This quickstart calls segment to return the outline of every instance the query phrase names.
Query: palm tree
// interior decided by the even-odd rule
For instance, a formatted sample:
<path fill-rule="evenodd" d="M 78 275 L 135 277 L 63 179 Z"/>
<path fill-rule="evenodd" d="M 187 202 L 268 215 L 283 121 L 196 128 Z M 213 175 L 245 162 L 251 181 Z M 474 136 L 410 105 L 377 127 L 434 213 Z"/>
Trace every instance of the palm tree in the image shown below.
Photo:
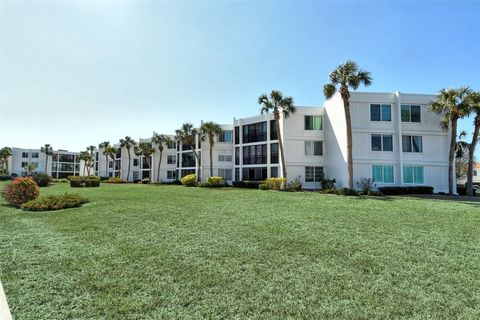
<path fill-rule="evenodd" d="M 458 181 L 466 177 L 468 169 L 468 157 L 469 143 L 463 140 L 467 135 L 466 131 L 462 130 L 459 135 L 456 143 L 455 156 L 455 169 L 456 173 L 455 174 Z"/>
<path fill-rule="evenodd" d="M 107 158 L 107 164 L 108 162 L 108 158 L 109 156 L 112 160 L 114 164 L 114 171 L 116 170 L 116 164 L 115 157 L 117 152 L 117 148 L 110 146 L 109 146 L 104 149 L 104 154 L 106 154 Z M 114 176 L 116 176 L 116 173 L 114 172 Z"/>
<path fill-rule="evenodd" d="M 45 163 L 45 174 L 47 174 L 48 164 L 48 157 L 52 155 L 53 155 L 53 149 L 50 144 L 45 144 L 44 147 L 41 147 L 40 151 L 45 154 L 46 158 Z"/>
<path fill-rule="evenodd" d="M 103 154 L 105 157 L 106 162 L 105 167 L 105 175 L 107 178 L 108 174 L 108 153 L 106 152 L 106 148 L 110 147 L 110 143 L 107 141 L 105 141 L 99 144 L 99 146 L 100 149 L 103 149 Z"/>
<path fill-rule="evenodd" d="M 84 172 L 86 167 L 88 177 L 89 175 L 90 177 L 90 171 L 94 164 L 95 154 L 95 146 L 91 145 L 86 148 L 84 159 L 83 159 L 85 163 L 84 166 Z"/>
<path fill-rule="evenodd" d="M 198 130 L 190 123 L 184 123 L 181 128 L 176 130 L 176 140 L 180 141 L 184 145 L 188 146 L 192 150 L 197 161 L 197 181 L 201 181 L 200 176 L 200 159 L 198 154 L 196 150 L 196 138 L 198 134 Z"/>
<path fill-rule="evenodd" d="M 468 196 L 473 196 L 473 175 L 474 155 L 476 146 L 479 142 L 480 124 L 480 92 L 479 91 L 475 92 L 471 92 L 467 98 L 467 102 L 469 106 L 471 114 L 476 114 L 473 122 L 474 126 L 471 143 L 469 145 L 468 161 L 467 178 L 467 185 L 466 187 Z"/>
<path fill-rule="evenodd" d="M 159 157 L 157 173 L 157 178 L 156 182 L 160 182 L 160 171 L 162 159 L 163 149 L 164 151 L 164 145 L 171 141 L 171 139 L 166 135 L 160 134 L 162 135 L 154 134 L 153 139 L 152 137 L 152 142 L 156 144 L 159 151 Z"/>
<path fill-rule="evenodd" d="M 5 167 L 5 171 L 4 169 L 5 174 L 8 174 L 8 159 L 11 155 L 12 157 L 12 149 L 9 147 L 2 147 L 4 148 L 0 149 L 0 164 Z"/>
<path fill-rule="evenodd" d="M 125 148 L 127 149 L 128 157 L 128 162 L 127 177 L 127 181 L 129 181 L 130 170 L 131 162 L 131 152 L 130 152 L 132 147 L 136 146 L 137 143 L 131 138 L 132 137 L 127 136 L 123 139 L 120 139 L 120 147 Z"/>
<path fill-rule="evenodd" d="M 85 172 L 86 164 L 88 160 L 88 158 L 90 155 L 88 151 L 81 151 L 79 155 L 79 160 L 84 161 L 85 164 L 83 170 L 83 176 L 85 176 Z"/>
<path fill-rule="evenodd" d="M 339 92 L 343 101 L 346 123 L 347 145 L 348 171 L 348 184 L 349 188 L 353 189 L 353 166 L 352 143 L 352 132 L 350 108 L 349 100 L 350 96 L 349 88 L 357 90 L 360 85 L 369 86 L 372 82 L 372 78 L 370 73 L 359 68 L 356 62 L 349 60 L 347 62 L 338 66 L 335 70 L 330 73 L 330 83 L 324 85 L 324 94 L 327 99 L 332 97 L 337 92 L 337 85 L 339 85 Z"/>
<path fill-rule="evenodd" d="M 441 127 L 446 130 L 450 127 L 451 131 L 450 140 L 448 181 L 449 187 L 449 195 L 453 195 L 454 175 L 453 168 L 457 139 L 457 124 L 458 120 L 468 115 L 469 110 L 467 98 L 471 92 L 470 88 L 466 87 L 462 87 L 458 89 L 443 89 L 438 93 L 435 101 L 430 102 L 429 110 L 441 115 Z"/>
<path fill-rule="evenodd" d="M 278 140 L 281 158 L 282 174 L 282 178 L 287 178 L 286 164 L 285 159 L 283 140 L 282 136 L 280 132 L 280 118 L 282 114 L 285 119 L 287 118 L 296 111 L 292 97 L 284 97 L 280 91 L 272 90 L 269 97 L 265 94 L 261 95 L 258 99 L 258 104 L 262 106 L 261 110 L 261 114 L 267 113 L 271 110 L 274 117 Z M 282 189 L 284 185 L 282 182 Z"/>
<path fill-rule="evenodd" d="M 151 176 L 152 170 L 151 161 L 151 157 L 155 150 L 149 142 L 141 142 L 138 144 L 138 148 L 135 148 L 135 153 L 137 156 L 142 155 L 146 160 L 149 167 L 149 178 L 151 182 L 152 180 L 152 174 Z"/>
<path fill-rule="evenodd" d="M 215 142 L 215 136 L 220 134 L 221 132 L 222 134 L 222 128 L 217 123 L 213 122 L 209 121 L 211 122 L 206 122 L 201 124 L 200 131 L 199 129 L 200 133 L 203 137 L 208 137 L 209 145 L 210 167 L 210 177 L 213 177 L 213 149 Z"/>

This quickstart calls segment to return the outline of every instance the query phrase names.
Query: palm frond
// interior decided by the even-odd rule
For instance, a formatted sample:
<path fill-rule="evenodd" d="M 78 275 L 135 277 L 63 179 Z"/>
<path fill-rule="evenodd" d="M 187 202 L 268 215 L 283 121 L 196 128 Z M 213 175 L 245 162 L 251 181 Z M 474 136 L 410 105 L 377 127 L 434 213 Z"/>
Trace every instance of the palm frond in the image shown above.
<path fill-rule="evenodd" d="M 323 90 L 324 96 L 328 99 L 332 97 L 335 93 L 336 92 L 336 88 L 334 84 L 330 83 L 329 84 L 325 84 Z"/>

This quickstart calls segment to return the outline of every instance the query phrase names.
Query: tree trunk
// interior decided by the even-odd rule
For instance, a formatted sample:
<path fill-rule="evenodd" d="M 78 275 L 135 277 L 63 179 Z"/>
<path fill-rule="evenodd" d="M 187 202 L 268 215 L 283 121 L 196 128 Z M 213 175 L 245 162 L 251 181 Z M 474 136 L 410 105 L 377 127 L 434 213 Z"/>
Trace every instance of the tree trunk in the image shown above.
<path fill-rule="evenodd" d="M 453 164 L 456 147 L 457 129 L 457 117 L 456 119 L 455 117 L 451 119 L 451 138 L 450 142 L 449 159 L 449 164 L 448 181 L 449 195 L 453 195 Z"/>
<path fill-rule="evenodd" d="M 105 176 L 107 179 L 108 175 L 108 155 L 104 156 L 106 157 L 106 169 Z"/>
<path fill-rule="evenodd" d="M 45 174 L 49 174 L 47 173 L 48 165 L 48 154 L 46 154 L 45 170 Z"/>
<path fill-rule="evenodd" d="M 160 173 L 162 158 L 162 152 L 163 151 L 159 150 L 160 155 L 158 156 L 160 156 L 158 164 L 157 177 L 157 183 L 161 182 L 160 181 Z"/>
<path fill-rule="evenodd" d="M 128 153 L 128 162 L 127 177 L 127 181 L 129 181 L 130 170 L 131 158 L 130 149 L 127 149 Z"/>
<path fill-rule="evenodd" d="M 149 182 L 151 183 L 153 179 L 152 178 L 152 171 L 151 160 L 151 156 L 149 156 L 146 158 L 149 168 L 149 180 L 150 180 Z"/>
<path fill-rule="evenodd" d="M 194 146 L 190 146 L 192 150 L 194 153 L 195 157 L 197 161 L 197 182 L 198 182 L 202 181 L 200 179 L 200 170 L 201 166 L 200 164 L 200 160 Z"/>
<path fill-rule="evenodd" d="M 341 95 L 344 105 L 345 118 L 346 122 L 347 146 L 347 154 L 348 176 L 348 187 L 353 190 L 353 166 L 352 143 L 352 133 L 351 118 L 349 102 L 349 94 L 347 88 L 341 88 Z"/>
<path fill-rule="evenodd" d="M 213 146 L 214 144 L 213 137 L 210 137 L 210 144 L 209 148 L 210 148 L 209 152 L 210 160 L 210 177 L 213 177 Z"/>
<path fill-rule="evenodd" d="M 283 141 L 280 130 L 280 115 L 278 111 L 275 111 L 274 114 L 275 125 L 277 133 L 277 137 L 280 151 L 281 162 L 282 172 L 282 178 L 287 178 L 287 175 L 285 157 Z M 285 183 L 282 183 L 281 187 L 282 191 L 285 187 Z"/>
<path fill-rule="evenodd" d="M 475 125 L 471 143 L 469 147 L 468 167 L 467 172 L 467 185 L 466 187 L 468 196 L 473 196 L 473 175 L 474 155 L 475 149 L 478 142 L 479 137 L 480 125 L 480 114 L 477 114 L 474 121 Z"/>

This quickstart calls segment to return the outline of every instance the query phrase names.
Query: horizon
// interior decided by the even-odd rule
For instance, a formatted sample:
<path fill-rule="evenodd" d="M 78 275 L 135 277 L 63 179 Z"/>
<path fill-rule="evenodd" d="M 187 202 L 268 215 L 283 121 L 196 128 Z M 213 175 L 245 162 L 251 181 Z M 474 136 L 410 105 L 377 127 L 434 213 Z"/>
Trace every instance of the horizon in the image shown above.
<path fill-rule="evenodd" d="M 153 132 L 171 134 L 186 121 L 197 125 L 203 120 L 231 124 L 233 119 L 259 115 L 258 95 L 277 89 L 294 98 L 297 106 L 324 106 L 322 87 L 328 80 L 328 74 L 339 64 L 351 59 L 372 73 L 373 83 L 370 87 L 360 87 L 358 92 L 394 92 L 426 94 L 436 94 L 441 88 L 467 85 L 478 91 L 480 86 L 480 41 L 479 2 L 411 3 L 343 2 L 291 3 L 133 2 L 58 2 L 0 2 L 0 141 L 2 145 L 31 149 L 50 143 L 54 148 L 77 152 L 106 140 L 113 144 L 127 135 L 136 139 L 150 137 Z M 459 121 L 459 130 L 473 131 L 472 118 Z M 331 13 L 342 11 L 345 17 L 341 26 Z M 446 19 L 455 21 L 454 25 L 442 23 Z M 357 24 L 359 15 L 365 19 Z M 475 155 L 480 158 L 480 147 Z"/>

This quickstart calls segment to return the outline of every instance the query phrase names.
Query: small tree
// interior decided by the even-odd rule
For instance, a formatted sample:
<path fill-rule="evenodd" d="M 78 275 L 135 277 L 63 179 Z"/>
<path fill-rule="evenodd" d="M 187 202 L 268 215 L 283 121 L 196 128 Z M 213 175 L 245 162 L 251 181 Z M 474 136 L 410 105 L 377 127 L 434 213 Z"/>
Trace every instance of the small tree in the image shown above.
<path fill-rule="evenodd" d="M 198 134 L 198 130 L 190 123 L 184 123 L 181 128 L 176 130 L 176 139 L 184 145 L 188 146 L 193 152 L 197 162 L 197 176 L 196 174 L 197 181 L 201 181 L 200 171 L 201 165 L 200 159 L 198 154 L 196 150 L 196 138 Z"/>
<path fill-rule="evenodd" d="M 48 157 L 53 155 L 53 149 L 50 144 L 45 144 L 44 147 L 41 147 L 41 152 L 45 154 L 46 158 L 45 163 L 45 173 L 48 174 Z"/>
<path fill-rule="evenodd" d="M 12 157 L 12 149 L 9 147 L 2 147 L 4 148 L 0 149 L 0 166 L 5 168 L 0 172 L 0 173 L 4 174 L 8 174 L 8 160 L 11 155 Z"/>
<path fill-rule="evenodd" d="M 213 177 L 213 149 L 215 142 L 215 136 L 220 134 L 222 131 L 221 126 L 214 122 L 206 122 L 201 125 L 200 129 L 200 133 L 202 137 L 208 137 L 209 144 L 210 168 L 210 177 Z"/>
<path fill-rule="evenodd" d="M 160 182 L 160 172 L 164 147 L 167 143 L 171 141 L 171 139 L 166 135 L 160 134 L 162 135 L 155 134 L 152 139 L 152 142 L 155 143 L 159 151 L 159 157 L 157 173 L 157 178 L 156 182 Z"/>

